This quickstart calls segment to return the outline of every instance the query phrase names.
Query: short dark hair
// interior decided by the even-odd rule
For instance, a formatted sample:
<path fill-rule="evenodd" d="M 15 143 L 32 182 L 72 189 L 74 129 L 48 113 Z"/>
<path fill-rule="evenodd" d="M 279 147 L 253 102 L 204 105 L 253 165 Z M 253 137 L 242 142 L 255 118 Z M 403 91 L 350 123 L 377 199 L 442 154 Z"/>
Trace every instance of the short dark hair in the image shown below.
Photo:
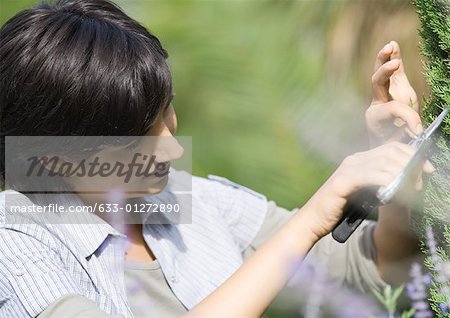
<path fill-rule="evenodd" d="M 43 135 L 66 136 L 142 136 L 151 128 L 158 116 L 169 103 L 172 93 L 172 79 L 166 60 L 168 55 L 157 38 L 144 27 L 124 13 L 118 6 L 107 0 L 59 0 L 53 3 L 44 3 L 20 12 L 3 25 L 0 30 L 0 100 L 1 172 L 4 173 L 4 137 L 11 135 L 30 136 Z"/>

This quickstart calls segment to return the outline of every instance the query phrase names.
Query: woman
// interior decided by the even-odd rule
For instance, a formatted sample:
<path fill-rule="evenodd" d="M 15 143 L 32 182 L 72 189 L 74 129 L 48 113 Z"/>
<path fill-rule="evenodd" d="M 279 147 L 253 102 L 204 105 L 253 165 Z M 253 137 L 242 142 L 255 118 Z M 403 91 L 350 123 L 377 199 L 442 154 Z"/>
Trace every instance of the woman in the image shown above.
<path fill-rule="evenodd" d="M 256 317 L 261 315 L 289 278 L 295 266 L 311 251 L 320 260 L 328 253 L 336 262 L 330 272 L 337 279 L 363 289 L 385 286 L 392 264 L 418 252 L 417 241 L 408 226 L 408 208 L 396 202 L 381 208 L 378 224 L 366 222 L 345 245 L 338 245 L 327 236 L 341 217 L 343 209 L 350 195 L 367 186 L 386 186 L 402 170 L 414 152 L 410 147 L 395 140 L 402 140 L 405 130 L 414 135 L 422 131 L 419 115 L 398 96 L 405 96 L 417 100 L 403 72 L 398 45 L 392 41 L 380 51 L 373 79 L 374 100 L 367 112 L 367 124 L 376 148 L 349 156 L 306 204 L 294 213 L 288 214 L 261 195 L 222 178 L 192 178 L 192 223 L 188 224 L 171 220 L 165 224 L 149 224 L 148 219 L 130 220 L 117 224 L 115 219 L 94 208 L 114 203 L 119 210 L 131 202 L 159 203 L 178 202 L 179 197 L 173 189 L 186 180 L 186 173 L 178 172 L 145 178 L 134 176 L 128 184 L 119 174 L 100 178 L 98 174 L 61 173 L 62 183 L 46 185 L 42 192 L 71 192 L 67 193 L 25 195 L 12 191 L 3 192 L 0 262 L 0 316 L 5 317 L 46 317 L 175 316 L 179 315 Z M 0 88 L 2 149 L 10 149 L 7 136 L 144 136 L 137 139 L 97 138 L 87 148 L 83 138 L 76 150 L 86 150 L 83 158 L 75 157 L 65 142 L 57 149 L 37 142 L 39 171 L 53 173 L 83 161 L 92 166 L 99 160 L 110 164 L 118 157 L 129 163 L 131 152 L 153 154 L 141 162 L 167 163 L 180 157 L 183 151 L 174 138 L 177 122 L 171 99 L 172 87 L 170 72 L 166 62 L 167 55 L 157 38 L 107 0 L 64 0 L 22 11 L 2 26 L 0 37 L 0 68 L 2 76 Z M 77 215 L 74 219 L 61 213 L 40 219 L 33 213 L 30 221 L 10 222 L 16 206 L 48 206 L 58 202 L 66 209 L 76 205 L 89 207 L 97 214 Z M 1 160 L 7 188 L 19 191 L 29 184 L 16 178 L 24 169 L 25 161 L 16 156 L 14 160 Z M 134 289 L 136 281 L 145 287 L 140 294 L 146 307 L 142 307 Z M 426 173 L 434 170 L 427 161 L 422 168 Z M 404 125 L 393 124 L 398 117 Z M 50 161 L 55 156 L 63 161 Z"/>

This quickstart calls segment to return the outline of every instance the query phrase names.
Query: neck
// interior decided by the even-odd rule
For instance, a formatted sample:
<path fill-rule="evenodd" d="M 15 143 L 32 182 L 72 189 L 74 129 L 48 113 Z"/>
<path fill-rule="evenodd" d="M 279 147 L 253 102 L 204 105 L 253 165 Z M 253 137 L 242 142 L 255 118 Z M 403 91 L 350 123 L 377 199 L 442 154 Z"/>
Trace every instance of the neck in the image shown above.
<path fill-rule="evenodd" d="M 81 194 L 80 197 L 85 204 L 93 208 L 96 207 L 96 211 L 93 212 L 120 232 L 126 234 L 127 238 L 126 252 L 125 256 L 126 260 L 144 262 L 150 262 L 155 260 L 156 258 L 145 241 L 143 235 L 141 220 L 130 219 L 130 217 L 141 217 L 140 213 L 126 213 L 125 204 L 129 201 L 125 200 L 117 203 L 104 203 L 109 201 L 104 198 L 100 195 L 87 195 Z"/>
<path fill-rule="evenodd" d="M 147 262 L 153 262 L 156 258 L 148 246 L 144 239 L 142 229 L 142 224 L 127 224 L 125 225 L 127 236 L 127 241 L 126 254 L 125 256 L 126 260 L 132 261 Z"/>

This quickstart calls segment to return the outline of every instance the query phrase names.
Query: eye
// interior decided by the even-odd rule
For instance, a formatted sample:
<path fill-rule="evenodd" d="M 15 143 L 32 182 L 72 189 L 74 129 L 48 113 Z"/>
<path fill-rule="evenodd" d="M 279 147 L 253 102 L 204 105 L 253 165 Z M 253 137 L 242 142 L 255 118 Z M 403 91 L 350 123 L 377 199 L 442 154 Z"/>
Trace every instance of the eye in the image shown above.
<path fill-rule="evenodd" d="M 125 147 L 126 148 L 124 149 L 133 150 L 137 148 L 139 144 L 138 140 L 134 140 L 136 141 L 133 141 Z"/>

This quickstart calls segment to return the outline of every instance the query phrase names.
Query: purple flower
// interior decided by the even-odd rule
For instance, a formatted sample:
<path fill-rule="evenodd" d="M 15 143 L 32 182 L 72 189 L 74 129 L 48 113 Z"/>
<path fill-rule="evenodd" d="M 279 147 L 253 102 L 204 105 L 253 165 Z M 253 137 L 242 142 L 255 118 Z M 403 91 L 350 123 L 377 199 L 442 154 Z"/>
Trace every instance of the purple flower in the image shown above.
<path fill-rule="evenodd" d="M 437 294 L 446 297 L 447 301 L 438 304 L 442 314 L 449 313 L 450 305 L 450 262 L 444 260 L 442 256 L 439 254 L 438 249 L 437 243 L 435 239 L 432 227 L 428 225 L 425 229 L 426 243 L 429 251 L 429 255 L 433 272 L 434 270 L 434 281 L 436 284 L 435 290 Z M 412 290 L 411 296 L 417 296 L 414 290 Z"/>
<path fill-rule="evenodd" d="M 423 274 L 421 266 L 417 263 L 413 263 L 411 267 L 410 274 L 412 280 L 406 285 L 406 289 L 408 297 L 412 300 L 412 306 L 415 310 L 414 317 L 417 318 L 433 317 L 433 313 L 431 309 L 427 300 L 428 298 L 428 289 L 431 282 L 431 276 L 427 273 Z"/>

